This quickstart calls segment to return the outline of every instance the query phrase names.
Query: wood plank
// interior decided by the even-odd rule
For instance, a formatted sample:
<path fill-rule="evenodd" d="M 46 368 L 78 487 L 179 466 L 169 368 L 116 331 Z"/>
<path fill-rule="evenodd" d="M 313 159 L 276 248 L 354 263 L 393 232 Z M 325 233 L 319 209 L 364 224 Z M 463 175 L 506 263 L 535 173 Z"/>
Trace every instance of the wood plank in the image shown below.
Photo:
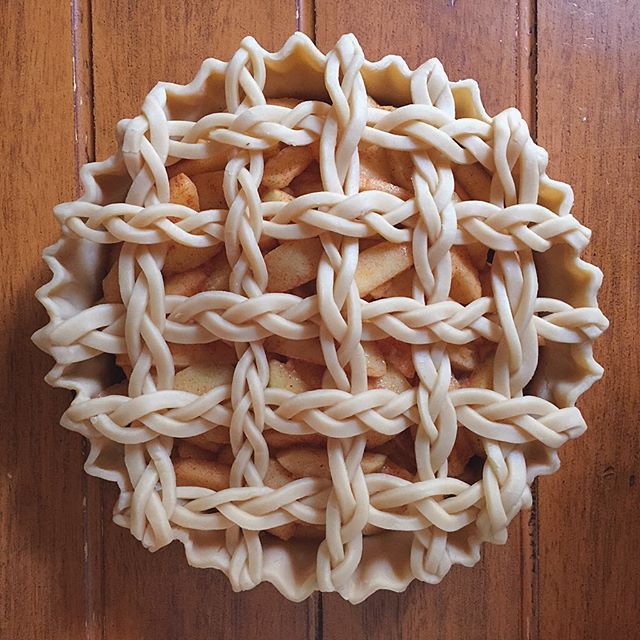
<path fill-rule="evenodd" d="M 105 578 L 106 592 L 104 634 L 105 639 L 136 638 L 207 640 L 214 638 L 234 639 L 251 638 L 280 639 L 286 637 L 315 640 L 315 599 L 295 605 L 287 601 L 270 585 L 262 585 L 249 592 L 233 593 L 225 576 L 219 572 L 194 568 L 187 565 L 182 546 L 175 543 L 153 554 L 145 550 L 127 531 L 110 523 L 105 525 Z M 105 503 L 109 512 L 115 494 L 110 490 Z"/>
<path fill-rule="evenodd" d="M 637 205 L 640 200 L 640 132 L 637 118 L 640 89 L 636 57 L 640 44 L 640 15 L 636 3 L 616 2 L 542 0 L 539 7 L 539 75 L 538 98 L 540 143 L 550 150 L 550 175 L 571 183 L 576 194 L 575 214 L 593 230 L 593 240 L 586 257 L 602 267 L 605 277 L 599 300 L 613 327 L 596 347 L 596 355 L 608 372 L 580 404 L 590 429 L 584 437 L 561 452 L 563 467 L 557 475 L 540 480 L 540 565 L 540 637 L 619 638 L 636 636 L 640 620 L 637 598 L 640 587 L 638 484 L 640 469 L 640 433 L 637 427 L 640 357 L 636 325 L 640 312 L 637 246 L 640 228 Z"/>
<path fill-rule="evenodd" d="M 208 57 L 227 59 L 236 51 L 243 37 L 253 35 L 266 49 L 277 50 L 296 28 L 295 4 L 289 0 L 278 0 L 268 3 L 251 3 L 247 0 L 236 2 L 224 0 L 213 3 L 206 0 L 167 3 L 156 0 L 144 0 L 133 4 L 124 0 L 93 0 L 93 47 L 96 111 L 96 138 L 100 158 L 113 150 L 115 125 L 119 119 L 138 114 L 142 101 L 150 89 L 160 80 L 183 83 L 191 81 L 202 61 Z M 113 46 L 116 37 L 118 46 Z"/>
<path fill-rule="evenodd" d="M 348 5 L 322 0 L 316 0 L 316 33 L 318 45 L 324 50 L 330 48 L 341 33 L 352 32 L 359 38 L 368 59 L 373 60 L 390 53 L 402 55 L 413 68 L 430 57 L 439 57 L 451 80 L 472 77 L 478 80 L 486 109 L 493 114 L 509 106 L 517 105 L 528 119 L 532 117 L 533 76 L 530 55 L 532 47 L 532 11 L 529 2 L 495 4 L 487 0 L 473 3 L 435 3 L 412 1 L 399 3 L 355 2 Z M 414 582 L 404 595 L 379 593 L 352 610 L 335 596 L 323 596 L 323 617 L 325 637 L 388 637 L 389 627 L 382 622 L 393 620 L 395 637 L 409 638 L 470 639 L 491 637 L 510 638 L 527 638 L 533 612 L 531 582 L 533 560 L 528 525 L 529 513 L 524 513 L 511 524 L 509 541 L 505 548 L 483 547 L 483 561 L 473 570 L 455 567 L 438 588 Z"/>
<path fill-rule="evenodd" d="M 474 2 L 423 2 L 416 0 L 401 2 L 374 2 L 362 0 L 346 4 L 324 0 L 316 0 L 316 36 L 318 45 L 324 52 L 332 47 L 342 33 L 353 32 L 359 40 L 369 60 L 375 60 L 387 54 L 400 54 L 412 68 L 433 57 L 440 58 L 450 79 L 455 80 L 471 77 L 478 80 L 486 110 L 492 114 L 515 104 L 519 91 L 519 58 L 522 41 L 529 29 L 523 3 L 521 16 L 517 3 L 495 3 L 485 0 Z M 523 82 L 528 83 L 530 79 L 526 77 Z"/>
<path fill-rule="evenodd" d="M 365 638 L 369 640 L 408 639 L 441 640 L 483 640 L 489 638 L 526 638 L 519 633 L 522 626 L 520 586 L 517 576 L 521 560 L 522 534 L 526 535 L 526 527 L 511 526 L 508 543 L 503 547 L 484 545 L 482 561 L 472 569 L 455 566 L 440 585 L 430 585 L 414 581 L 403 594 L 379 591 L 362 603 L 354 607 L 335 594 L 322 594 L 324 638 Z"/>
<path fill-rule="evenodd" d="M 0 294 L 5 310 L 0 319 L 0 390 L 0 476 L 0 637 L 21 640 L 36 638 L 84 638 L 85 624 L 83 525 L 82 497 L 84 481 L 82 439 L 58 426 L 59 417 L 70 401 L 70 394 L 48 388 L 42 379 L 54 361 L 30 344 L 30 334 L 46 323 L 46 314 L 34 297 L 35 289 L 51 277 L 40 256 L 44 247 L 57 239 L 60 230 L 51 212 L 52 205 L 75 196 L 76 154 L 74 148 L 74 108 L 70 6 L 68 1 L 1 3 L 0 14 L 3 36 L 0 48 L 3 81 L 0 86 L 3 170 L 0 174 L 1 235 Z"/>
<path fill-rule="evenodd" d="M 104 158 L 113 148 L 113 129 L 118 119 L 136 114 L 146 93 L 158 80 L 189 81 L 197 71 L 202 60 L 209 56 L 227 59 L 237 48 L 243 35 L 252 34 L 265 48 L 278 49 L 296 26 L 295 3 L 283 0 L 264 4 L 245 1 L 166 3 L 149 0 L 132 5 L 124 0 L 113 1 L 95 0 L 93 7 L 93 46 L 97 155 Z M 246 594 L 233 594 L 225 577 L 214 571 L 203 571 L 187 566 L 182 547 L 177 543 L 153 555 L 144 550 L 127 532 L 108 522 L 114 497 L 110 490 L 104 501 L 104 539 L 105 638 L 140 637 L 197 639 L 215 637 L 227 638 L 260 637 L 265 639 L 282 637 L 315 638 L 316 597 L 298 605 L 287 602 L 268 584 Z"/>

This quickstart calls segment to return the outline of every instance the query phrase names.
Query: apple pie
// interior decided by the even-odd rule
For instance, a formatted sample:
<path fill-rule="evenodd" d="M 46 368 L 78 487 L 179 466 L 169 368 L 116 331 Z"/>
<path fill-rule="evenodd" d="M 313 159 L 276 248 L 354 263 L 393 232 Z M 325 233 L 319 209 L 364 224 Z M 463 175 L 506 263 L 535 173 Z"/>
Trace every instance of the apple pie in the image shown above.
<path fill-rule="evenodd" d="M 87 472 L 119 483 L 114 519 L 152 551 L 180 539 L 192 566 L 221 568 L 237 591 L 269 580 L 289 599 L 302 600 L 315 590 L 334 591 L 357 603 L 379 588 L 402 591 L 412 579 L 438 583 L 453 564 L 474 565 L 482 542 L 505 543 L 509 521 L 530 503 L 533 478 L 558 469 L 558 448 L 587 428 L 575 401 L 603 372 L 592 356 L 592 343 L 608 325 L 596 302 L 601 272 L 580 258 L 591 234 L 572 214 L 572 189 L 546 176 L 547 153 L 534 143 L 519 112 L 512 107 L 491 118 L 484 110 L 475 81 L 451 82 L 435 58 L 412 71 L 399 56 L 368 63 L 355 37 L 345 35 L 326 56 L 305 36 L 295 33 L 278 53 L 269 53 L 248 37 L 228 63 L 209 58 L 189 85 L 160 83 L 148 94 L 137 117 L 117 124 L 117 152 L 106 161 L 86 165 L 80 173 L 85 195 L 55 208 L 63 238 L 44 253 L 54 278 L 38 292 L 51 320 L 33 339 L 57 360 L 48 382 L 77 392 L 61 423 L 90 439 Z"/>

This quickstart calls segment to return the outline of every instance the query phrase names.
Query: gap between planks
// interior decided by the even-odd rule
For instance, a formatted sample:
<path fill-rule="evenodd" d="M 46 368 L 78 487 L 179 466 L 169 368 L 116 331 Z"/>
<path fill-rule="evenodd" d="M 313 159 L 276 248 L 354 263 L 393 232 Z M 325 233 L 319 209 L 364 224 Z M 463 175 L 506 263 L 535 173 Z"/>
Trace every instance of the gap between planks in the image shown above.
<path fill-rule="evenodd" d="M 537 0 L 518 0 L 516 20 L 516 100 L 518 108 L 527 122 L 534 141 L 537 133 L 537 69 L 538 64 L 537 31 Z M 522 512 L 520 516 L 522 589 L 521 600 L 521 640 L 539 640 L 538 539 L 538 524 L 537 511 L 538 505 L 537 482 L 533 482 L 531 489 L 532 495 L 531 513 Z"/>
<path fill-rule="evenodd" d="M 315 0 L 295 0 L 296 29 L 310 37 L 315 44 L 316 41 L 315 24 Z"/>
<path fill-rule="evenodd" d="M 82 189 L 79 178 L 80 169 L 87 162 L 95 160 L 95 138 L 91 8 L 91 0 L 71 0 L 70 7 L 73 96 L 74 138 L 77 190 L 77 196 L 81 195 Z M 102 640 L 104 636 L 104 607 L 102 493 L 100 482 L 84 473 L 82 479 L 83 494 L 82 504 L 84 539 L 84 623 L 86 640 Z M 83 444 L 83 453 L 85 460 L 89 453 L 89 443 L 85 440 Z"/>
<path fill-rule="evenodd" d="M 307 612 L 307 636 L 308 640 L 324 640 L 324 628 L 323 597 L 322 593 L 318 592 L 311 595 L 306 602 Z M 315 0 L 295 0 L 295 8 L 296 30 L 305 34 L 316 44 L 316 13 Z"/>
<path fill-rule="evenodd" d="M 80 189 L 79 176 L 79 171 L 83 164 L 95 159 L 95 133 L 93 109 L 93 75 L 91 19 L 91 7 L 90 0 L 71 0 L 71 11 L 72 65 L 76 167 L 78 182 L 78 189 Z"/>

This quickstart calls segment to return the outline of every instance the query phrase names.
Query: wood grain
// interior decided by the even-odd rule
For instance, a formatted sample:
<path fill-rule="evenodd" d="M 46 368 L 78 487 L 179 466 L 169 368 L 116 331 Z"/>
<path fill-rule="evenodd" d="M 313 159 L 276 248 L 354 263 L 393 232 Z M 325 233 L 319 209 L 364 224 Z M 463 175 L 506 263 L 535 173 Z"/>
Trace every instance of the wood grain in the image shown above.
<path fill-rule="evenodd" d="M 640 432 L 637 425 L 640 402 L 640 350 L 637 337 L 637 320 L 640 314 L 638 257 L 640 184 L 640 130 L 637 123 L 640 88 L 636 57 L 640 46 L 640 14 L 636 3 L 546 0 L 540 3 L 538 36 L 539 60 L 538 101 L 539 141 L 550 151 L 550 174 L 572 184 L 576 195 L 575 213 L 595 232 L 587 256 L 602 267 L 606 279 L 598 299 L 612 326 L 596 347 L 596 356 L 608 371 L 603 380 L 579 403 L 591 430 L 560 453 L 564 465 L 557 475 L 540 480 L 539 585 L 540 637 L 593 638 L 637 638 L 640 618 L 636 595 L 640 592 L 639 512 Z"/>
<path fill-rule="evenodd" d="M 489 113 L 495 113 L 514 104 L 519 93 L 520 81 L 530 83 L 529 75 L 520 79 L 519 51 L 522 37 L 527 34 L 529 24 L 519 24 L 519 3 L 497 3 L 486 0 L 472 2 L 439 0 L 430 2 L 407 0 L 399 2 L 360 0 L 349 3 L 341 3 L 330 0 L 316 0 L 316 33 L 318 46 L 323 50 L 332 47 L 338 37 L 345 32 L 353 32 L 362 45 L 368 60 L 375 60 L 387 54 L 400 54 L 412 68 L 433 57 L 440 58 L 450 79 L 455 80 L 471 77 L 479 82 L 484 103 Z"/>
<path fill-rule="evenodd" d="M 118 640 L 122 638 L 154 638 L 158 640 L 173 640 L 177 638 L 196 640 L 256 638 L 273 639 L 286 637 L 315 640 L 315 599 L 295 605 L 283 599 L 271 585 L 262 585 L 249 592 L 237 594 L 232 592 L 226 577 L 218 571 L 197 569 L 187 565 L 182 546 L 176 543 L 153 554 L 144 549 L 127 531 L 110 523 L 105 525 L 105 601 L 104 638 Z M 110 490 L 105 503 L 109 511 L 116 495 Z"/>
<path fill-rule="evenodd" d="M 192 79 L 206 57 L 227 59 L 236 51 L 243 37 L 251 34 L 267 49 L 277 50 L 297 27 L 293 0 L 277 0 L 267 3 L 252 2 L 248 0 L 211 2 L 206 0 L 166 3 L 159 0 L 93 0 L 93 48 L 97 150 L 100 156 L 110 153 L 115 145 L 114 132 L 118 119 L 138 114 L 142 101 L 151 88 L 160 80 L 184 83 Z"/>
<path fill-rule="evenodd" d="M 359 2 L 347 4 L 316 0 L 316 29 L 318 45 L 324 49 L 330 48 L 341 33 L 350 31 L 358 37 L 368 59 L 373 60 L 390 53 L 402 55 L 413 68 L 430 57 L 439 57 L 451 80 L 472 77 L 478 80 L 486 108 L 491 114 L 517 103 L 527 118 L 531 118 L 532 75 L 530 65 L 532 14 L 528 4 L 494 3 L 488 0 L 474 3 L 418 2 Z M 531 582 L 532 557 L 528 526 L 529 514 L 524 513 L 510 526 L 510 539 L 506 548 L 484 547 L 482 563 L 473 569 L 454 568 L 439 587 L 413 583 L 404 596 L 380 592 L 353 610 L 334 595 L 323 595 L 323 619 L 326 637 L 332 638 L 341 633 L 355 637 L 389 638 L 389 627 L 382 622 L 394 620 L 394 633 L 401 638 L 473 639 L 489 637 L 506 638 L 527 637 L 533 613 Z"/>
<path fill-rule="evenodd" d="M 4 166 L 0 176 L 1 229 L 0 294 L 4 310 L 0 317 L 0 566 L 0 637 L 10 639 L 83 637 L 85 620 L 83 553 L 83 461 L 81 440 L 58 426 L 59 418 L 71 396 L 61 391 L 53 393 L 42 380 L 53 361 L 30 344 L 30 335 L 47 321 L 45 312 L 34 297 L 34 290 L 51 277 L 40 256 L 42 249 L 56 239 L 60 231 L 50 211 L 55 202 L 76 196 L 76 157 L 74 149 L 74 103 L 72 87 L 72 47 L 69 2 L 62 0 L 44 3 L 35 1 L 0 4 L 2 80 L 0 87 L 1 154 Z"/>
<path fill-rule="evenodd" d="M 103 158 L 113 150 L 113 128 L 118 119 L 137 114 L 144 96 L 159 79 L 186 83 L 194 76 L 203 59 L 212 56 L 227 60 L 238 47 L 243 36 L 251 34 L 266 48 L 278 49 L 296 26 L 294 3 L 282 0 L 267 4 L 248 1 L 167 3 L 150 0 L 142 2 L 94 0 L 92 8 L 93 24 L 94 97 L 97 157 Z M 283 628 L 295 638 L 315 638 L 316 596 L 300 606 L 285 601 L 270 586 L 264 585 L 248 594 L 233 594 L 225 577 L 218 572 L 193 569 L 187 565 L 182 547 L 177 544 L 154 555 L 147 553 L 131 535 L 108 522 L 115 495 L 110 491 L 104 501 L 104 520 L 104 638 L 153 637 L 159 640 L 183 637 L 195 640 L 202 638 L 281 638 Z"/>

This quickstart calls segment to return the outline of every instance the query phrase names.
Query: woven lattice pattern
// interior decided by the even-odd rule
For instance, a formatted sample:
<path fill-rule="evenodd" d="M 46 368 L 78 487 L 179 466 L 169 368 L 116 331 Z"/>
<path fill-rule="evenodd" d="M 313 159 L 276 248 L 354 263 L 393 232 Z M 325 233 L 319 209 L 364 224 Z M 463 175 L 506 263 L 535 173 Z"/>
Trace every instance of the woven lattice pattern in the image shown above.
<path fill-rule="evenodd" d="M 562 406 L 528 391 L 539 364 L 540 345 L 590 343 L 607 325 L 598 308 L 539 295 L 537 258 L 561 244 L 578 256 L 591 235 L 570 213 L 570 190 L 546 177 L 546 153 L 534 143 L 518 111 L 510 108 L 493 118 L 486 117 L 476 91 L 457 92 L 438 61 L 431 60 L 411 73 L 406 98 L 389 111 L 370 101 L 363 53 L 354 37 L 344 36 L 327 56 L 314 53 L 325 97 L 292 104 L 267 104 L 269 70 L 264 51 L 248 38 L 228 63 L 211 61 L 200 74 L 224 76 L 225 112 L 200 112 L 194 117 L 171 113 L 176 90 L 161 84 L 147 96 L 140 115 L 119 127 L 119 162 L 130 178 L 127 191 L 114 202 L 105 185 L 55 210 L 66 234 L 100 245 L 120 245 L 116 271 L 120 301 L 101 301 L 54 323 L 48 336 L 70 364 L 112 353 L 131 364 L 126 391 L 75 398 L 62 423 L 114 444 L 127 472 L 115 517 L 150 548 L 161 548 L 186 530 L 202 535 L 224 532 L 219 544 L 229 559 L 226 570 L 235 588 L 249 588 L 263 580 L 264 531 L 296 523 L 323 530 L 322 540 L 306 542 L 316 557 L 313 587 L 339 591 L 351 582 L 363 555 L 364 531 L 403 531 L 410 535 L 411 575 L 427 582 L 439 581 L 452 564 L 451 540 L 505 542 L 509 520 L 530 502 L 531 460 L 584 432 L 584 421 L 576 406 Z M 174 463 L 177 442 L 215 429 L 227 428 L 233 457 L 226 489 L 177 485 Z M 222 245 L 230 270 L 228 290 L 205 291 L 189 296 L 166 293 L 163 265 L 173 247 L 205 249 Z M 414 272 L 407 295 L 375 298 L 360 295 L 355 277 L 363 247 L 375 239 L 408 247 Z M 264 434 L 271 430 L 290 436 L 326 435 L 327 477 L 301 477 L 275 489 L 264 484 L 271 456 Z M 274 338 L 318 341 L 325 367 L 321 388 L 297 393 L 271 386 L 265 342 Z M 204 345 L 220 339 L 232 345 L 237 359 L 231 380 L 200 394 L 175 388 L 176 364 L 169 344 Z M 315 149 L 322 188 L 284 201 L 263 200 L 262 178 L 272 149 L 275 145 Z M 318 238 L 321 250 L 312 294 L 270 291 L 264 243 Z M 224 169 L 224 205 L 200 211 L 170 201 L 170 177 L 178 161 L 208 161 L 223 148 L 229 152 Z M 408 390 L 369 387 L 365 343 L 390 338 L 409 346 L 416 377 Z M 361 192 L 362 145 L 372 145 L 411 159 L 410 189 L 398 194 L 373 188 Z M 483 245 L 491 257 L 484 294 L 465 305 L 451 298 L 455 247 Z M 417 470 L 408 478 L 363 468 L 368 436 L 392 437 L 411 432 Z M 492 351 L 489 388 L 452 384 L 450 349 L 482 340 Z M 463 429 L 480 439 L 484 468 L 473 482 L 449 476 L 448 460 Z M 477 166 L 488 176 L 486 198 L 460 195 L 456 169 Z M 203 92 L 190 96 L 191 103 L 207 101 Z"/>

